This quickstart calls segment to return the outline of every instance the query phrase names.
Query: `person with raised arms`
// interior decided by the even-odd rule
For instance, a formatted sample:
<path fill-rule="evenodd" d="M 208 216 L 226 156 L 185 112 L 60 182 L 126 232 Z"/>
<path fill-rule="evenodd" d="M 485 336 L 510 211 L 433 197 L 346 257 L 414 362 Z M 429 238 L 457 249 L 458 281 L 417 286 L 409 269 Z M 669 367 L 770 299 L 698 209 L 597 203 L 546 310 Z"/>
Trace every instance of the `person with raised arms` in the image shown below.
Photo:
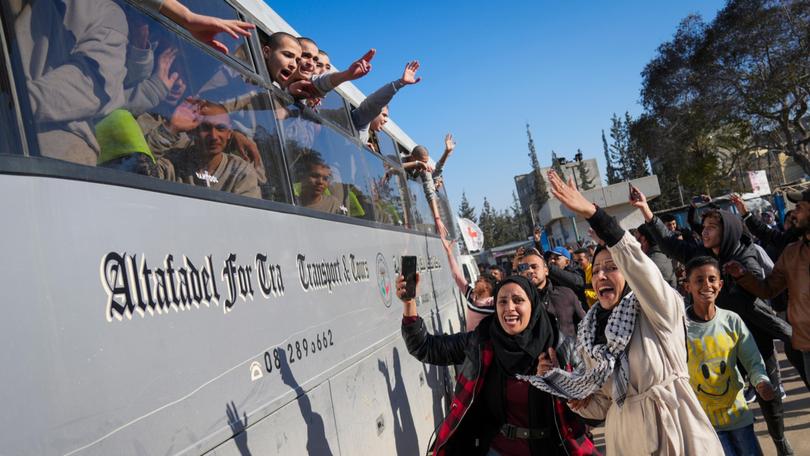
<path fill-rule="evenodd" d="M 643 251 L 635 238 L 620 227 L 616 220 L 583 196 L 571 178 L 566 184 L 554 171 L 549 171 L 549 179 L 552 193 L 565 207 L 586 220 L 606 245 L 598 247 L 594 255 L 592 283 L 599 301 L 588 312 L 578 328 L 577 350 L 583 362 L 573 373 L 545 364 L 536 376 L 518 376 L 541 390 L 567 399 L 573 410 L 588 419 L 605 419 L 606 454 L 627 455 L 723 455 L 723 449 L 717 435 L 692 390 L 687 364 L 684 304 L 682 297 L 666 283 L 659 270 Z M 632 197 L 630 201 L 635 207 L 637 199 Z"/>

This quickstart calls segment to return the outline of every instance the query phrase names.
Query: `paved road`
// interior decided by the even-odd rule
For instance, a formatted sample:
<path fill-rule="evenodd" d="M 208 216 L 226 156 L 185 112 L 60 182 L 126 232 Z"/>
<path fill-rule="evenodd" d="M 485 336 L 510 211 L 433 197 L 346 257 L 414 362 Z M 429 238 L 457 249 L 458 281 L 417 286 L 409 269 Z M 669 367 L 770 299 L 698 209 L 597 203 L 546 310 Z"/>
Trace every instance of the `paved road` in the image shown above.
<path fill-rule="evenodd" d="M 810 394 L 801 380 L 796 371 L 789 363 L 781 352 L 779 357 L 783 382 L 788 396 L 785 400 L 785 413 L 784 418 L 787 437 L 792 445 L 796 456 L 810 455 L 810 438 L 808 438 L 808 430 L 810 430 Z M 776 456 L 776 450 L 767 432 L 766 426 L 758 406 L 755 402 L 750 404 L 755 414 L 755 431 L 758 437 L 765 456 Z M 601 427 L 593 431 L 594 439 L 600 450 L 604 453 L 604 437 L 603 432 L 604 428 Z"/>

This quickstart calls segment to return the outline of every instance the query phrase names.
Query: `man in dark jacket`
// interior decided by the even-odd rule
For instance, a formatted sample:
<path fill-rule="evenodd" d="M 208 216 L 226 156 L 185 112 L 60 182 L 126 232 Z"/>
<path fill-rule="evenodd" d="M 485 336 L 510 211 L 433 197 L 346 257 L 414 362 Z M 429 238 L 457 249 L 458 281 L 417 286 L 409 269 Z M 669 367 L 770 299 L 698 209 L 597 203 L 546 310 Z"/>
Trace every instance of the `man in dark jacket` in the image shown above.
<path fill-rule="evenodd" d="M 571 259 L 570 253 L 563 247 L 557 247 L 545 253 L 549 259 L 553 256 L 559 257 L 552 261 L 548 261 L 547 265 L 548 269 L 548 277 L 554 285 L 565 287 L 573 291 L 580 302 L 583 310 L 588 310 L 587 300 L 585 294 L 586 285 L 585 280 L 585 274 Z M 534 245 L 537 252 L 543 253 L 543 249 L 540 241 L 541 237 L 541 230 L 536 230 L 534 234 Z"/>
<path fill-rule="evenodd" d="M 763 247 L 774 262 L 778 260 L 787 245 L 799 240 L 803 234 L 801 229 L 796 228 L 792 211 L 788 211 L 785 216 L 784 231 L 771 227 L 759 218 L 751 215 L 742 199 L 737 195 L 732 195 L 730 199 L 737 209 L 750 232 L 759 239 Z M 802 354 L 793 348 L 792 343 L 784 343 L 785 353 L 789 361 L 796 369 L 808 389 L 810 389 L 810 382 L 807 377 Z M 787 310 L 788 302 L 788 293 L 786 291 L 771 299 L 771 303 L 774 310 L 782 312 Z"/>
<path fill-rule="evenodd" d="M 684 263 L 698 256 L 710 256 L 717 259 L 721 265 L 733 260 L 742 264 L 757 277 L 762 279 L 764 275 L 751 240 L 743 236 L 743 228 L 741 220 L 730 212 L 722 210 L 711 210 L 703 214 L 702 235 L 703 245 L 680 239 L 668 230 L 646 205 L 642 210 L 647 225 L 662 251 L 671 258 Z M 771 382 L 775 386 L 781 383 L 772 339 L 777 338 L 788 343 L 792 334 L 791 326 L 777 317 L 771 308 L 738 285 L 731 275 L 724 274 L 723 279 L 726 284 L 717 299 L 717 306 L 737 313 L 742 319 L 753 335 L 765 363 Z M 774 442 L 778 455 L 793 455 L 792 450 L 784 433 L 783 406 L 781 398 L 777 396 L 773 401 L 766 401 L 757 395 L 757 399 L 766 421 L 769 433 Z"/>

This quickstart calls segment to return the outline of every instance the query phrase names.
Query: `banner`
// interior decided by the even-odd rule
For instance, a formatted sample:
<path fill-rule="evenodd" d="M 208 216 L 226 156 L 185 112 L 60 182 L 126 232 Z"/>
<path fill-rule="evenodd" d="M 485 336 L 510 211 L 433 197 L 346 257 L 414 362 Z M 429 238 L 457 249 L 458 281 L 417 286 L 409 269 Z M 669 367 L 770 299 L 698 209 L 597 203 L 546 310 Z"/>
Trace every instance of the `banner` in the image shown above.
<path fill-rule="evenodd" d="M 459 218 L 458 221 L 462 234 L 463 239 L 467 247 L 467 250 L 471 252 L 483 250 L 484 242 L 484 236 L 482 230 L 471 220 L 464 218 Z"/>

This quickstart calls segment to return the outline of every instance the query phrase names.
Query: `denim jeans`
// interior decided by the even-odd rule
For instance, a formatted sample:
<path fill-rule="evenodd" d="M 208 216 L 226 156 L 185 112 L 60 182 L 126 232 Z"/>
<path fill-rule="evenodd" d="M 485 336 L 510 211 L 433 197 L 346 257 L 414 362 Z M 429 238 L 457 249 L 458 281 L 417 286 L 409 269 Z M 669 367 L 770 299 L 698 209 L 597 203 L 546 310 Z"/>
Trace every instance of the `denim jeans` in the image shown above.
<path fill-rule="evenodd" d="M 741 428 L 728 431 L 716 431 L 724 451 L 725 456 L 762 456 L 762 451 L 753 428 L 753 424 Z"/>

